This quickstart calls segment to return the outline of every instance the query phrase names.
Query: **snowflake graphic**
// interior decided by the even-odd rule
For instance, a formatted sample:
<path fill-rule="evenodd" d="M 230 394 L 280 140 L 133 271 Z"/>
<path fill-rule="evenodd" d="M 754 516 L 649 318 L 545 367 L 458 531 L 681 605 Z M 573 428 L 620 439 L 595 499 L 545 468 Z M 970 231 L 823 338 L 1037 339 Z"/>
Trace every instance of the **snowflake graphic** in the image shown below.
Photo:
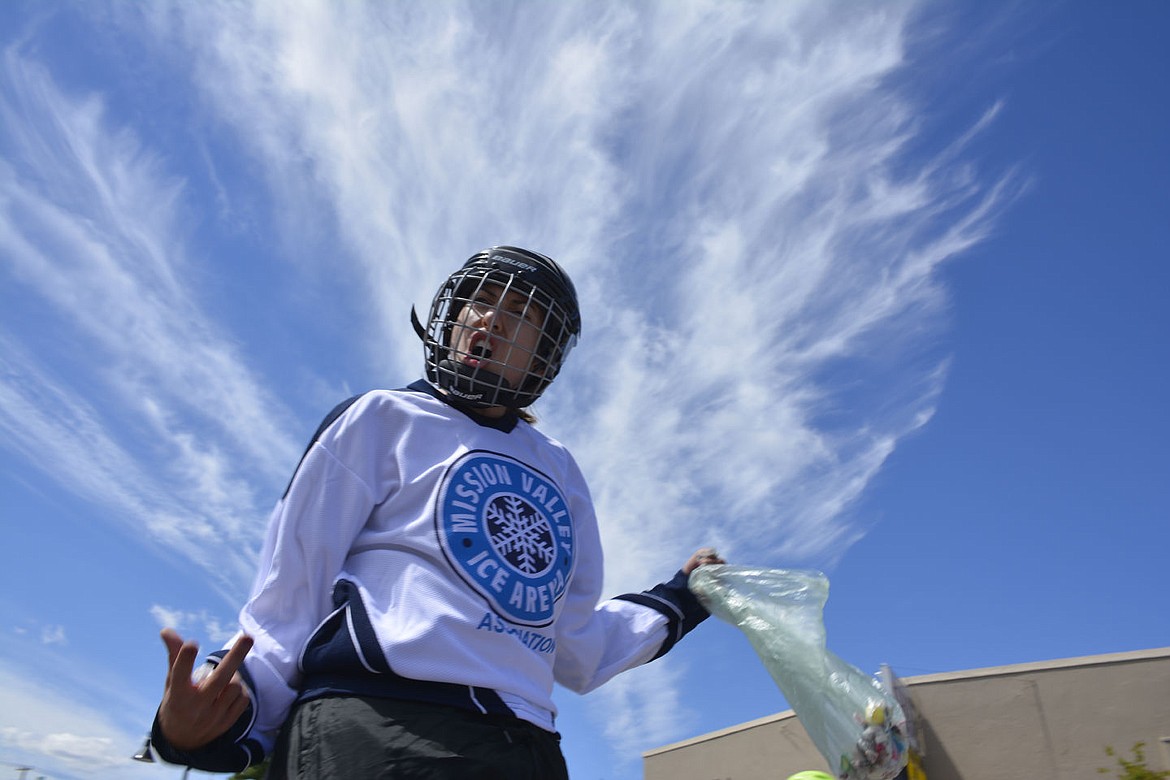
<path fill-rule="evenodd" d="M 548 570 L 556 558 L 556 547 L 551 527 L 548 522 L 538 510 L 516 495 L 504 494 L 493 499 L 486 508 L 486 517 L 492 545 L 518 571 L 528 575 L 536 575 Z"/>

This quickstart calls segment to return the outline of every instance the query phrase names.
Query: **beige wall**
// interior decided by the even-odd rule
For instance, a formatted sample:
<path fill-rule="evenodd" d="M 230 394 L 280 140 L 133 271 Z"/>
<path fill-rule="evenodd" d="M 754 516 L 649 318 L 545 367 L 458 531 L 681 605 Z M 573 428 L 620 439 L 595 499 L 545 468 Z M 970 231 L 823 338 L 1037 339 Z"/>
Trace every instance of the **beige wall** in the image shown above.
<path fill-rule="evenodd" d="M 1153 650 L 1035 663 L 904 679 L 922 718 L 926 752 L 924 766 L 929 780 L 1100 780 L 1117 776 L 1099 774 L 1097 768 L 1117 766 L 1103 751 L 1110 744 L 1127 756 L 1134 742 L 1145 741 L 1147 767 L 1170 771 L 1170 647 Z M 644 753 L 644 780 L 781 780 L 802 769 L 828 769 L 792 712 L 780 714 Z"/>

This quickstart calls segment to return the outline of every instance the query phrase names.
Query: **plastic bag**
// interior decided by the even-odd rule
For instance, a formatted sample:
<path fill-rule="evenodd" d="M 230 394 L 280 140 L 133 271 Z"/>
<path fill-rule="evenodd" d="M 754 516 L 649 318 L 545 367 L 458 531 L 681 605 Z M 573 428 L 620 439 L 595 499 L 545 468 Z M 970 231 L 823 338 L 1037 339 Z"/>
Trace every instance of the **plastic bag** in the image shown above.
<path fill-rule="evenodd" d="M 690 576 L 689 587 L 711 613 L 742 629 L 819 751 L 842 780 L 893 780 L 906 764 L 905 717 L 895 697 L 874 678 L 842 660 L 826 648 L 823 609 L 828 596 L 829 582 L 821 572 L 767 569 L 726 565 L 710 565 L 697 568 Z"/>

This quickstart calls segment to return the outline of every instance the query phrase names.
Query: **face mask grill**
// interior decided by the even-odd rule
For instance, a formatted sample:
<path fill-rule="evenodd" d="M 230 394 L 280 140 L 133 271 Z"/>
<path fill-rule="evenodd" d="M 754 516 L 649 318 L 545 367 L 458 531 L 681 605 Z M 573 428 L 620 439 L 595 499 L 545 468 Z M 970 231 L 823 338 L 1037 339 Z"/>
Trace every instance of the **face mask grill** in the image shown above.
<path fill-rule="evenodd" d="M 577 338 L 568 323 L 575 321 L 558 300 L 525 279 L 522 273 L 470 264 L 451 276 L 435 296 L 423 337 L 429 379 L 471 406 L 522 408 L 534 402 L 557 374 Z"/>

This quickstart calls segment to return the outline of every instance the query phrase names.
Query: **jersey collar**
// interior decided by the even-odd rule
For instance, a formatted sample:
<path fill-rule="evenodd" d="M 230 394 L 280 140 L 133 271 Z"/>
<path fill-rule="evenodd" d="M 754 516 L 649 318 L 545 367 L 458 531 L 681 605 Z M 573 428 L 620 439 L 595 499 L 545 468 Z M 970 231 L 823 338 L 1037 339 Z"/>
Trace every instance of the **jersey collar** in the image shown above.
<path fill-rule="evenodd" d="M 478 413 L 472 408 L 462 403 L 456 398 L 444 393 L 424 379 L 420 379 L 408 386 L 408 390 L 424 393 L 434 397 L 459 411 L 479 425 L 499 430 L 505 433 L 510 433 L 516 426 L 520 418 L 516 411 L 510 409 L 503 415 L 497 418 L 490 418 Z"/>

